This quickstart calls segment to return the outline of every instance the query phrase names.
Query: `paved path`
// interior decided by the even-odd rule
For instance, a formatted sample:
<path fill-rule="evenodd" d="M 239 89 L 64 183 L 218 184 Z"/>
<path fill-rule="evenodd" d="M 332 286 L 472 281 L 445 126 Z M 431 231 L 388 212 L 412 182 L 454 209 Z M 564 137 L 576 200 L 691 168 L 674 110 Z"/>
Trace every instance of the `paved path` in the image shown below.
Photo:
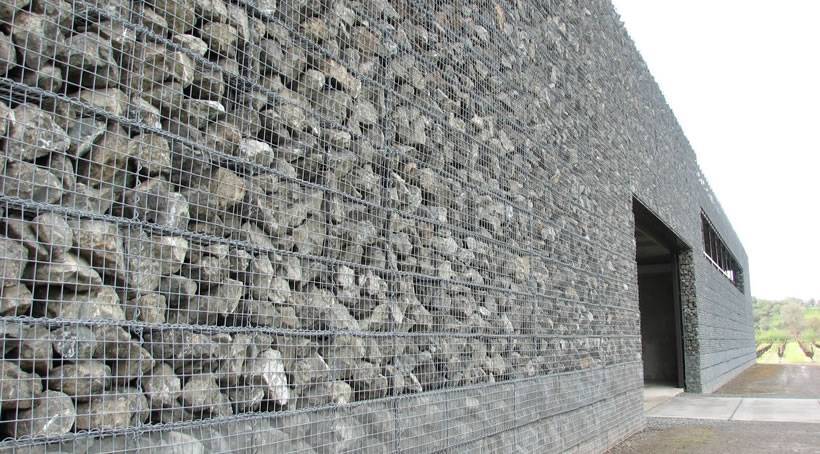
<path fill-rule="evenodd" d="M 801 453 L 820 454 L 820 365 L 754 365 L 711 395 L 676 394 L 681 390 L 648 385 L 644 390 L 647 427 L 612 449 L 611 454 L 696 453 L 700 454 Z"/>
<path fill-rule="evenodd" d="M 754 454 L 797 453 L 816 454 L 820 452 L 820 431 L 817 424 L 706 420 L 659 418 L 648 418 L 646 429 L 634 435 L 612 449 L 609 454 Z"/>
<path fill-rule="evenodd" d="M 820 400 L 814 399 L 763 398 L 749 397 L 721 397 L 698 395 L 679 395 L 653 408 L 647 412 L 647 417 L 719 420 L 728 421 L 791 422 L 820 424 Z"/>
<path fill-rule="evenodd" d="M 820 363 L 816 364 L 802 365 L 754 364 L 714 393 L 717 395 L 732 395 L 739 396 L 820 398 Z"/>

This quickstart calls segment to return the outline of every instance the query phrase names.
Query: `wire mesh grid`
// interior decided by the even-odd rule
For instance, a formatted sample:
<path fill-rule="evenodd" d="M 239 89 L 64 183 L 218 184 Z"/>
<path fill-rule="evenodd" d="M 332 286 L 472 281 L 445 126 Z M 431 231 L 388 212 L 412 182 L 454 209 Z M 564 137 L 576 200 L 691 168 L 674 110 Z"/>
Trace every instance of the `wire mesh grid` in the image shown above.
<path fill-rule="evenodd" d="M 619 427 L 627 431 L 642 417 L 633 395 L 640 385 L 636 292 L 631 280 L 629 221 L 619 218 L 627 208 L 614 179 L 603 181 L 585 129 L 572 118 L 593 115 L 587 96 L 577 90 L 589 80 L 580 68 L 560 68 L 571 36 L 549 11 L 518 2 L 267 0 L 3 0 L 0 4 L 0 104 L 1 159 L 0 299 L 2 431 L 0 450 L 43 452 L 126 452 L 170 448 L 183 452 L 394 452 L 560 450 L 608 446 Z M 592 185 L 607 184 L 611 191 L 589 192 Z M 530 83 L 545 73 L 548 86 Z M 606 427 L 605 438 L 588 437 Z M 525 33 L 534 41 L 522 48 Z"/>

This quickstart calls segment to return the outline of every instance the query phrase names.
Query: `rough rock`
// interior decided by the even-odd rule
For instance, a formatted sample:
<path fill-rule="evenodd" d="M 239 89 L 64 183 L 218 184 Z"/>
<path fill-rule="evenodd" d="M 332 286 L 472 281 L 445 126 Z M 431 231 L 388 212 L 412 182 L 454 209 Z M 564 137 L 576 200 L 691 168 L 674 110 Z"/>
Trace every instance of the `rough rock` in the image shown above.
<path fill-rule="evenodd" d="M 69 81 L 82 86 L 92 88 L 103 88 L 116 86 L 119 82 L 119 70 L 110 41 L 94 33 L 87 32 L 74 35 L 66 40 L 68 76 Z"/>
<path fill-rule="evenodd" d="M 175 406 L 182 391 L 181 379 L 175 373 L 173 368 L 166 363 L 162 362 L 156 365 L 142 380 L 143 388 L 152 408 L 165 407 L 171 407 Z"/>
<path fill-rule="evenodd" d="M 166 320 L 166 315 L 167 305 L 165 296 L 158 293 L 150 293 L 141 295 L 136 298 L 129 300 L 125 306 L 126 319 L 131 320 L 137 320 L 149 323 L 164 323 Z"/>
<path fill-rule="evenodd" d="M 42 383 L 39 376 L 35 373 L 29 373 L 25 372 L 16 364 L 10 361 L 2 360 L 0 364 L 0 397 L 2 397 L 1 405 L 3 410 L 24 409 L 31 409 L 35 404 L 37 399 L 42 392 Z"/>
<path fill-rule="evenodd" d="M 246 382 L 255 386 L 263 388 L 265 391 L 267 399 L 274 401 L 280 405 L 287 405 L 290 398 L 290 392 L 281 353 L 277 350 L 268 349 L 262 352 L 255 358 L 246 361 L 244 372 L 246 376 Z"/>
<path fill-rule="evenodd" d="M 80 401 L 87 401 L 107 388 L 111 381 L 111 368 L 102 362 L 91 360 L 83 360 L 57 367 L 49 371 L 47 382 L 49 389 L 62 392 Z M 84 412 L 78 411 L 78 415 Z"/>
<path fill-rule="evenodd" d="M 79 325 L 68 325 L 51 331 L 51 338 L 54 351 L 65 361 L 92 359 L 97 346 L 97 339 L 94 331 L 86 327 Z"/>
<path fill-rule="evenodd" d="M 22 275 L 29 257 L 29 253 L 26 249 L 20 242 L 7 238 L 0 237 L 0 278 L 3 287 L 10 285 L 14 285 L 18 282 Z"/>
<path fill-rule="evenodd" d="M 33 302 L 33 296 L 30 290 L 26 286 L 19 284 L 13 284 L 0 288 L 0 315 L 28 315 Z"/>
<path fill-rule="evenodd" d="M 128 154 L 135 163 L 139 172 L 151 176 L 168 173 L 171 167 L 171 149 L 166 139 L 160 135 L 154 134 L 143 134 L 133 138 L 129 141 L 127 146 Z"/>
<path fill-rule="evenodd" d="M 58 436 L 68 433 L 74 426 L 77 414 L 74 404 L 69 396 L 57 391 L 47 390 L 35 400 L 32 408 L 17 412 L 15 420 L 3 423 L 5 430 L 11 437 L 38 436 Z"/>
<path fill-rule="evenodd" d="M 51 114 L 30 103 L 24 103 L 13 109 L 13 120 L 10 131 L 8 155 L 13 158 L 30 161 L 52 153 L 61 153 L 69 150 L 70 142 L 68 134 L 55 121 Z"/>
<path fill-rule="evenodd" d="M 222 394 L 214 376 L 212 375 L 198 375 L 190 379 L 182 388 L 180 400 L 187 410 L 194 415 L 205 416 L 231 416 L 233 413 L 229 398 Z"/>
<path fill-rule="evenodd" d="M 35 164 L 21 161 L 11 161 L 6 164 L 6 169 L 0 180 L 0 193 L 8 196 L 37 202 L 54 204 L 62 198 L 64 188 L 61 181 L 50 171 Z"/>
<path fill-rule="evenodd" d="M 195 5 L 194 1 L 184 0 L 153 0 L 152 3 L 155 11 L 165 18 L 169 28 L 176 34 L 188 33 L 193 29 L 196 22 Z"/>
<path fill-rule="evenodd" d="M 47 91 L 56 92 L 60 92 L 63 87 L 64 82 L 62 72 L 58 66 L 47 65 L 35 70 L 26 70 L 23 74 L 22 82 L 27 85 L 33 87 L 37 87 Z"/>
<path fill-rule="evenodd" d="M 98 289 L 103 282 L 99 274 L 90 266 L 86 260 L 71 253 L 66 253 L 60 260 L 43 264 L 31 263 L 27 268 L 25 274 L 27 279 L 38 283 L 58 286 L 79 291 L 104 291 Z"/>
<path fill-rule="evenodd" d="M 34 218 L 33 222 L 37 238 L 52 260 L 58 260 L 62 258 L 74 244 L 74 234 L 73 230 L 64 216 L 53 213 L 44 213 Z"/>
<path fill-rule="evenodd" d="M 149 415 L 148 401 L 140 391 L 134 388 L 126 388 L 113 392 L 107 392 L 94 396 L 87 402 L 79 403 L 77 407 L 76 428 L 80 430 L 88 430 L 121 429 L 139 425 L 147 420 Z"/>
<path fill-rule="evenodd" d="M 187 226 L 189 215 L 189 209 L 188 202 L 181 193 L 172 192 L 169 182 L 161 178 L 153 178 L 139 183 L 134 189 L 126 192 L 125 197 L 126 206 L 125 214 L 147 222 L 176 229 L 183 229 Z"/>
<path fill-rule="evenodd" d="M 14 42 L 23 52 L 25 66 L 34 69 L 38 69 L 54 60 L 61 61 L 65 60 L 65 41 L 58 23 L 53 18 L 46 15 L 20 11 L 15 14 L 12 26 L 12 38 Z"/>

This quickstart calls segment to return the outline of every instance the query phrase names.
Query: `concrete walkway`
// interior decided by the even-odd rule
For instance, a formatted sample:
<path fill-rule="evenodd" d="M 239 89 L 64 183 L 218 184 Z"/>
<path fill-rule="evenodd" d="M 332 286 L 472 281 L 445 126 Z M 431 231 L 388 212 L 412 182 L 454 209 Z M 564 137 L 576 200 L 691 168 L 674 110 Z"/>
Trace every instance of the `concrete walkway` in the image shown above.
<path fill-rule="evenodd" d="M 666 418 L 700 419 L 730 421 L 787 422 L 820 424 L 820 399 L 765 398 L 741 397 L 720 397 L 697 395 L 679 395 L 656 406 L 647 412 L 647 417 Z"/>
<path fill-rule="evenodd" d="M 820 364 L 801 365 L 773 364 L 755 364 L 715 392 L 715 395 L 745 397 L 810 398 L 820 399 Z"/>

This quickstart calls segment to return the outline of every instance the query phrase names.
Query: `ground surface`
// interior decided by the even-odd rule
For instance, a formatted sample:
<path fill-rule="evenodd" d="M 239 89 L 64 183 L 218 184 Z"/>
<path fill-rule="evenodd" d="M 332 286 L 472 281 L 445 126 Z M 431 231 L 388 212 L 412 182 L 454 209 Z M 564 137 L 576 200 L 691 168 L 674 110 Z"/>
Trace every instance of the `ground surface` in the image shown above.
<path fill-rule="evenodd" d="M 815 424 L 694 420 L 688 419 L 648 418 L 646 429 L 628 439 L 611 450 L 611 454 L 643 453 L 647 454 L 666 453 L 730 454 L 735 453 L 820 453 L 820 427 Z"/>
<path fill-rule="evenodd" d="M 815 398 L 820 398 L 820 365 L 789 365 L 755 364 L 738 376 L 719 389 L 715 394 L 722 395 L 768 397 Z"/>
<path fill-rule="evenodd" d="M 718 419 L 683 419 L 664 417 L 647 417 L 647 428 L 634 435 L 612 449 L 611 454 L 644 453 L 648 454 L 663 453 L 731 454 L 736 453 L 820 453 L 820 423 L 740 421 L 738 407 L 733 405 L 726 417 L 709 413 L 719 412 L 727 401 L 740 401 L 739 396 L 751 401 L 775 402 L 772 398 L 789 398 L 791 403 L 809 403 L 805 400 L 795 401 L 794 399 L 820 399 L 820 365 L 793 365 L 755 364 L 711 395 L 683 395 L 673 398 L 674 392 L 667 392 L 666 402 L 647 413 L 655 414 L 673 399 L 683 404 L 682 410 L 688 404 L 707 403 L 708 399 L 714 399 L 715 406 L 702 407 L 704 411 L 700 417 L 714 417 Z M 650 388 L 646 398 L 663 400 L 662 391 Z M 754 416 L 765 416 L 767 410 L 758 406 Z"/>

